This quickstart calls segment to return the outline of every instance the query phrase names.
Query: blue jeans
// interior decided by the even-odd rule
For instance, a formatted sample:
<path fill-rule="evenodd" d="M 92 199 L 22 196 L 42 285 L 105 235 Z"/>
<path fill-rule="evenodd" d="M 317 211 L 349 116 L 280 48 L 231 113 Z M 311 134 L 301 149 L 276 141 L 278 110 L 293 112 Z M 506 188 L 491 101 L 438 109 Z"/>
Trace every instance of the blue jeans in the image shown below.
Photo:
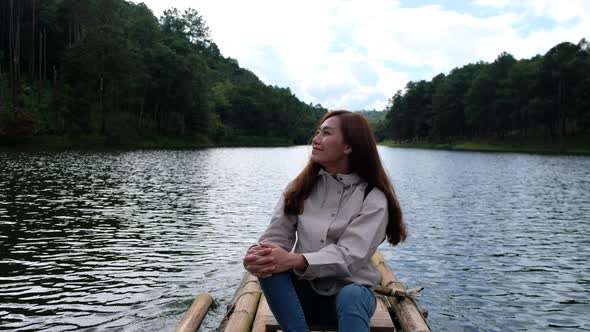
<path fill-rule="evenodd" d="M 350 284 L 345 286 L 334 296 L 323 296 L 314 292 L 307 280 L 301 280 L 291 272 L 282 272 L 267 278 L 259 278 L 261 286 L 270 308 L 284 332 L 306 332 L 310 330 L 308 324 L 337 324 L 340 332 L 357 331 L 370 331 L 370 320 L 376 308 L 376 299 L 372 291 L 367 287 L 357 284 Z"/>

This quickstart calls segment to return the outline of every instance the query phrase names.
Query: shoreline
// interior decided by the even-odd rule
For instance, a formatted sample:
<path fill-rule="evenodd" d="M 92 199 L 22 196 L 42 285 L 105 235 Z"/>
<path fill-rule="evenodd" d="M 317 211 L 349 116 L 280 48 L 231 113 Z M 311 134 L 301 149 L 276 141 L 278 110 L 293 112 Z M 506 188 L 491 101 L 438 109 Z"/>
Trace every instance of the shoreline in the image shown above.
<path fill-rule="evenodd" d="M 230 147 L 286 147 L 298 145 L 289 140 L 281 138 L 273 138 L 254 136 L 239 136 L 230 141 L 222 141 L 214 142 L 202 136 L 180 137 L 151 137 L 128 139 L 130 138 L 120 139 L 97 136 L 81 136 L 77 137 L 59 136 L 36 136 L 25 142 L 19 143 L 12 143 L 0 142 L 0 151 L 53 151 L 76 150 L 101 151 L 134 150 L 185 150 Z M 477 141 L 473 140 L 455 141 L 448 143 L 440 143 L 424 141 L 412 143 L 400 143 L 389 140 L 377 142 L 378 145 L 397 148 L 407 148 L 458 151 L 484 152 L 523 153 L 563 155 L 590 155 L 590 144 L 586 144 L 581 140 L 573 140 L 554 142 L 549 143 L 545 142 L 487 141 Z"/>
<path fill-rule="evenodd" d="M 53 151 L 76 150 L 101 151 L 134 150 L 169 150 L 200 149 L 224 147 L 270 147 L 293 146 L 292 142 L 288 140 L 280 138 L 270 138 L 254 136 L 239 136 L 230 141 L 224 141 L 214 142 L 202 136 L 180 137 L 163 137 L 130 138 L 120 139 L 97 136 L 81 136 L 77 137 L 59 136 L 36 136 L 27 141 L 18 143 L 10 143 L 0 142 L 0 151 Z"/>
<path fill-rule="evenodd" d="M 397 148 L 411 148 L 456 151 L 483 152 L 520 153 L 546 154 L 553 155 L 590 155 L 590 145 L 584 145 L 582 141 L 571 140 L 541 144 L 537 142 L 493 141 L 472 141 L 468 140 L 462 141 L 455 141 L 448 143 L 423 142 L 409 143 L 399 143 L 389 140 L 385 140 L 377 144 Z"/>

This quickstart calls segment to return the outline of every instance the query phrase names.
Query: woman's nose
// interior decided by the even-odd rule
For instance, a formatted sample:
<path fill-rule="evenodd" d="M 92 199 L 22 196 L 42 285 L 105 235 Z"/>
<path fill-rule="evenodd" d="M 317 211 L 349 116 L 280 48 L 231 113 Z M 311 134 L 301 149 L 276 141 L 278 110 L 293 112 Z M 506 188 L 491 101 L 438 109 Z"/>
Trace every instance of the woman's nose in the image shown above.
<path fill-rule="evenodd" d="M 312 144 L 316 145 L 319 144 L 319 138 L 320 134 L 319 133 L 315 135 L 312 140 Z"/>

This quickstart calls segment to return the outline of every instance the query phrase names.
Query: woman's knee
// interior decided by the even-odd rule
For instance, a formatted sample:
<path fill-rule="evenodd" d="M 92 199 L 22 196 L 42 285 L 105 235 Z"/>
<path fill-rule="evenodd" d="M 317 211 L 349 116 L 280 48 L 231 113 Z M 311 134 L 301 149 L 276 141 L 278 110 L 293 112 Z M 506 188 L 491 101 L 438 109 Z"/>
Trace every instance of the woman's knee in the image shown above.
<path fill-rule="evenodd" d="M 291 283 L 291 278 L 289 274 L 290 273 L 284 272 L 282 273 L 277 273 L 265 278 L 260 278 L 259 276 L 258 280 L 263 290 L 268 290 L 268 288 L 283 287 L 285 286 L 285 283 Z"/>
<path fill-rule="evenodd" d="M 360 297 L 366 297 L 369 295 L 373 296 L 372 295 L 372 291 L 368 288 L 359 284 L 349 284 L 341 289 L 338 294 L 336 298 L 349 299 L 357 299 Z"/>
<path fill-rule="evenodd" d="M 357 310 L 361 308 L 366 309 L 364 310 L 374 311 L 376 300 L 374 295 L 372 291 L 368 288 L 364 286 L 357 284 L 351 284 L 342 288 L 339 292 L 336 297 L 336 304 L 339 311 L 348 309 L 353 310 Z"/>

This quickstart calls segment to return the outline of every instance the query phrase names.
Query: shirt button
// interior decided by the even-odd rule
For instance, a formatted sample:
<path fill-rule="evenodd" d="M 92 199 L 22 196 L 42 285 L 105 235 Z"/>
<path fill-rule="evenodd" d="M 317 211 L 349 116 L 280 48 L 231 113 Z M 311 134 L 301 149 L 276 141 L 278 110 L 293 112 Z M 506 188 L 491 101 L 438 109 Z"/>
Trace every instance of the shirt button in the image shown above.
<path fill-rule="evenodd" d="M 319 242 L 324 243 L 324 240 L 323 239 Z"/>
<path fill-rule="evenodd" d="M 331 213 L 331 216 L 334 217 L 335 215 L 335 213 Z"/>
<path fill-rule="evenodd" d="M 341 191 L 339 189 L 337 193 L 340 194 L 341 194 Z"/>

